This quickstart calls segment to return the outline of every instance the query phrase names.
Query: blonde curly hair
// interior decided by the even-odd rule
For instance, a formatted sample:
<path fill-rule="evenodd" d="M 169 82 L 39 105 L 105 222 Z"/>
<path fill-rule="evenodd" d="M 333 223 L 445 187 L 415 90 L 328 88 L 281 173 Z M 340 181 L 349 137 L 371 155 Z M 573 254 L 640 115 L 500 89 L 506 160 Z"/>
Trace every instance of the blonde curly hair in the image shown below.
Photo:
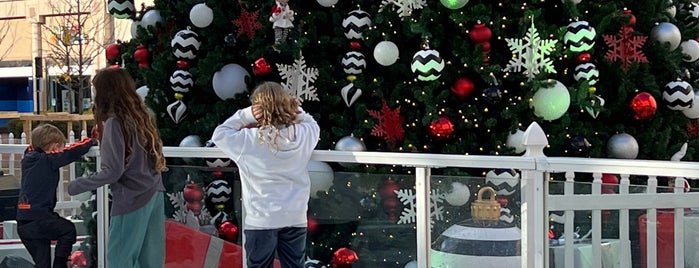
<path fill-rule="evenodd" d="M 292 96 L 284 89 L 282 85 L 276 82 L 264 82 L 256 87 L 250 98 L 252 105 L 257 107 L 262 114 L 256 117 L 260 131 L 258 133 L 258 137 L 261 143 L 266 142 L 276 144 L 276 139 L 279 138 L 279 129 L 292 125 L 297 118 L 299 104 L 296 98 Z"/>

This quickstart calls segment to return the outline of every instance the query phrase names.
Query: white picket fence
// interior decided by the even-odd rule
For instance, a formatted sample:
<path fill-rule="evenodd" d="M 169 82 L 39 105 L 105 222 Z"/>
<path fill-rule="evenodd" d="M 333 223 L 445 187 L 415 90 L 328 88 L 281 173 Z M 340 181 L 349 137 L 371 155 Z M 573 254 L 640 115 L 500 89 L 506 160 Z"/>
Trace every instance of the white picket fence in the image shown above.
<path fill-rule="evenodd" d="M 654 268 L 658 259 L 656 252 L 657 223 L 658 209 L 674 208 L 674 267 L 696 267 L 684 260 L 698 258 L 697 252 L 685 252 L 685 245 L 699 244 L 696 238 L 686 236 L 684 227 L 685 209 L 699 206 L 699 192 L 683 192 L 683 179 L 693 180 L 699 178 L 699 162 L 689 162 L 553 157 L 543 155 L 543 149 L 548 143 L 545 133 L 535 122 L 526 131 L 524 141 L 527 151 L 523 156 L 488 156 L 403 153 L 357 152 L 318 150 L 313 153 L 312 160 L 331 162 L 405 166 L 414 168 L 417 214 L 416 228 L 417 232 L 416 246 L 418 267 L 431 267 L 431 244 L 433 240 L 430 230 L 430 183 L 432 170 L 446 167 L 488 169 L 512 168 L 521 172 L 521 267 L 534 268 L 549 267 L 550 247 L 547 235 L 551 212 L 564 213 L 559 220 L 564 223 L 565 237 L 574 237 L 574 211 L 591 211 L 591 223 L 592 267 L 608 267 L 603 264 L 602 230 L 611 226 L 602 226 L 602 210 L 619 211 L 619 226 L 612 226 L 619 229 L 618 241 L 621 245 L 615 253 L 620 259 L 612 267 L 632 268 L 629 231 L 629 210 L 645 210 L 647 215 L 646 237 L 647 245 L 646 255 L 647 267 Z M 105 267 L 104 262 L 108 216 L 107 188 L 103 187 L 97 190 L 98 218 L 98 267 Z M 209 158 L 226 158 L 224 154 L 216 148 L 166 147 L 164 151 L 166 157 Z M 602 173 L 619 174 L 621 178 L 617 193 L 602 194 Z M 576 174 L 592 174 L 591 193 L 573 193 Z M 573 239 L 565 239 L 563 267 L 574 267 L 576 255 Z M 677 181 L 674 193 L 657 193 L 658 176 L 675 177 Z M 550 177 L 557 173 L 565 175 L 564 192 L 560 194 L 550 194 L 549 189 Z M 639 193 L 629 192 L 631 175 L 648 177 L 646 190 Z M 20 155 L 26 146 L 9 144 L 0 146 L 0 154 Z M 87 154 L 96 157 L 99 167 L 99 151 L 95 147 Z M 74 200 L 64 198 L 63 203 L 73 204 Z M 58 194 L 63 196 L 62 187 Z"/>

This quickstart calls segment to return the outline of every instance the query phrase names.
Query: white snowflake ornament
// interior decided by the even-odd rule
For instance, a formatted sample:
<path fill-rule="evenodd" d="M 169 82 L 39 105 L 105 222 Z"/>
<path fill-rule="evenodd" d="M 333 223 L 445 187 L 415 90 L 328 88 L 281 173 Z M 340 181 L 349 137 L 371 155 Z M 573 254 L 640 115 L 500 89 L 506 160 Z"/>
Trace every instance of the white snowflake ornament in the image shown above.
<path fill-rule="evenodd" d="M 316 91 L 316 89 L 312 83 L 317 79 L 319 72 L 317 68 L 307 67 L 304 56 L 302 54 L 299 59 L 296 59 L 293 65 L 277 64 L 280 73 L 280 77 L 285 80 L 282 84 L 287 91 L 301 101 L 310 100 L 319 101 Z"/>
<path fill-rule="evenodd" d="M 393 5 L 395 10 L 399 17 L 403 17 L 410 16 L 415 9 L 421 9 L 428 4 L 426 0 L 382 0 L 379 11 L 381 11 L 389 5 Z"/>
<path fill-rule="evenodd" d="M 410 224 L 416 222 L 416 197 L 413 189 L 402 189 L 395 191 L 404 208 L 396 224 Z M 435 220 L 442 221 L 444 220 L 444 209 L 442 204 L 446 196 L 438 191 L 440 190 L 433 189 L 430 196 L 430 204 L 431 210 L 430 221 L 433 225 Z"/>
<path fill-rule="evenodd" d="M 553 51 L 558 40 L 548 39 L 542 40 L 532 20 L 531 25 L 523 39 L 506 38 L 508 46 L 513 53 L 513 57 L 506 66 L 505 71 L 510 71 L 521 72 L 526 75 L 529 81 L 542 71 L 550 73 L 556 73 L 551 59 L 546 57 Z"/>

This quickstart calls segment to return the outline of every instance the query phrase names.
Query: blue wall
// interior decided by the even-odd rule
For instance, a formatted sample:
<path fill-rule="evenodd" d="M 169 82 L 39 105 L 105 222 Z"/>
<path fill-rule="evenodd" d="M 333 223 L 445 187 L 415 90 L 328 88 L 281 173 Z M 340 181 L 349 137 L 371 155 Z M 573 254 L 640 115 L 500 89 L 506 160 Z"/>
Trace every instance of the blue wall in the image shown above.
<path fill-rule="evenodd" d="M 33 112 L 32 84 L 30 79 L 26 78 L 2 78 L 0 81 L 0 111 Z M 0 127 L 6 127 L 9 120 L 5 119 L 0 121 Z"/>

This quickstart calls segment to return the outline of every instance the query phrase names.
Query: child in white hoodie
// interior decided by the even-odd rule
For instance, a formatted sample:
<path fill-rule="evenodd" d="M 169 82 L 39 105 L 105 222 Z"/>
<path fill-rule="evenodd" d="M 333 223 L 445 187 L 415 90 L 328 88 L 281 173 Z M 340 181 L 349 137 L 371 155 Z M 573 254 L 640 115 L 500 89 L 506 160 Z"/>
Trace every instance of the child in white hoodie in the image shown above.
<path fill-rule="evenodd" d="M 319 138 L 319 127 L 315 119 L 301 109 L 296 98 L 290 95 L 279 83 L 265 82 L 256 87 L 251 96 L 252 106 L 239 110 L 214 130 L 212 141 L 237 164 L 242 182 L 242 199 L 245 214 L 243 226 L 245 238 L 244 244 L 247 268 L 272 267 L 276 252 L 283 267 L 303 267 L 305 254 L 308 200 L 310 193 L 310 182 L 307 165 Z"/>

